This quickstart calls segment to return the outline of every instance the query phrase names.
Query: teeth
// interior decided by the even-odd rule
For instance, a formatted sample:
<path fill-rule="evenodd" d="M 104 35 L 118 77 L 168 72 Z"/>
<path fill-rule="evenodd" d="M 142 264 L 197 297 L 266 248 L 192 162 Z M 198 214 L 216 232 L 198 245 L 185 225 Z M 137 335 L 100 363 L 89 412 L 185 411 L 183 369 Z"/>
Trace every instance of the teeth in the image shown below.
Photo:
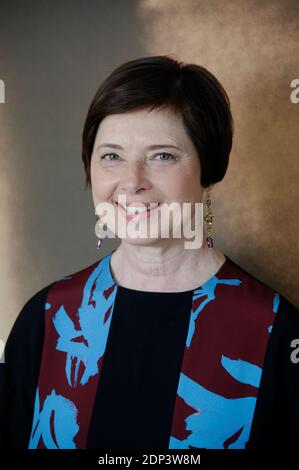
<path fill-rule="evenodd" d="M 151 206 L 146 210 L 149 210 L 154 209 L 160 205 L 160 203 L 152 203 Z"/>
<path fill-rule="evenodd" d="M 142 213 L 154 209 L 160 205 L 160 203 L 152 203 L 148 208 L 144 207 L 142 207 L 136 206 L 138 207 L 131 206 L 125 207 L 121 205 L 122 208 L 127 211 L 128 214 Z"/>
<path fill-rule="evenodd" d="M 148 210 L 144 207 L 135 207 L 131 206 L 126 208 L 127 212 L 127 213 L 131 214 L 140 213 L 147 211 Z"/>

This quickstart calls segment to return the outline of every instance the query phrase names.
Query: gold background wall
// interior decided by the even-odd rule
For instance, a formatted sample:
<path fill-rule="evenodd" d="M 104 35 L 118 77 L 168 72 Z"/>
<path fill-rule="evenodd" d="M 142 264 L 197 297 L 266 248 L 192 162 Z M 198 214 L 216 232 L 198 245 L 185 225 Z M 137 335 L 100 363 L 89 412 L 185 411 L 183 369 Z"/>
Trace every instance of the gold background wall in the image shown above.
<path fill-rule="evenodd" d="M 60 2 L 0 2 L 0 77 L 5 83 L 5 103 L 0 105 L 0 121 L 1 195 L 0 204 L 1 222 L 0 245 L 1 272 L 0 293 L 0 338 L 5 340 L 15 319 L 24 303 L 37 291 L 57 278 L 83 268 L 103 256 L 118 244 L 117 240 L 107 240 L 100 255 L 96 250 L 95 223 L 90 191 L 84 191 L 84 173 L 80 158 L 82 128 L 89 104 L 100 82 L 120 63 L 142 56 L 167 54 L 179 60 L 201 64 L 211 70 L 222 83 L 230 97 L 235 124 L 235 137 L 228 171 L 224 180 L 213 188 L 212 207 L 215 217 L 215 238 L 220 249 L 245 269 L 299 306 L 298 278 L 299 226 L 297 203 L 299 196 L 298 144 L 299 140 L 299 104 L 290 102 L 291 81 L 299 77 L 299 1 L 187 0 L 155 0 L 73 1 Z"/>

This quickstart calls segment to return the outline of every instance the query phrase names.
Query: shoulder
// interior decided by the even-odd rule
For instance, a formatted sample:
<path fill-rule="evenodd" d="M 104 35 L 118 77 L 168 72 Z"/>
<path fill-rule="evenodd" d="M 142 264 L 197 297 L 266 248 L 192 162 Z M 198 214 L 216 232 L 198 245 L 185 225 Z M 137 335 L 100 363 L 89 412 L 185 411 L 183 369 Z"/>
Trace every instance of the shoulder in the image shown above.
<path fill-rule="evenodd" d="M 30 404 L 34 400 L 35 386 L 37 382 L 39 367 L 43 344 L 44 334 L 44 312 L 47 295 L 50 285 L 48 285 L 36 292 L 23 306 L 14 323 L 7 340 L 0 366 L 0 448 L 4 448 L 11 445 L 18 446 L 18 442 L 23 439 L 24 426 L 29 425 L 29 419 L 27 415 Z"/>
<path fill-rule="evenodd" d="M 240 292 L 249 295 L 253 295 L 262 299 L 265 294 L 269 294 L 272 295 L 277 292 L 276 290 L 248 271 L 230 258 L 226 256 L 227 260 L 225 273 L 239 281 L 238 285 L 240 285 Z"/>
<path fill-rule="evenodd" d="M 20 373 L 28 368 L 29 361 L 34 357 L 37 351 L 41 349 L 43 341 L 44 327 L 44 312 L 46 307 L 47 295 L 52 284 L 49 284 L 36 292 L 26 301 L 18 315 L 12 327 L 5 346 L 4 353 L 3 362 L 9 365 L 13 363 L 17 365 Z"/>
<path fill-rule="evenodd" d="M 261 304 L 267 303 L 270 298 L 272 300 L 274 313 L 279 313 L 279 318 L 283 316 L 283 320 L 286 325 L 291 322 L 295 322 L 299 321 L 298 310 L 296 307 L 283 293 L 267 284 L 242 267 L 230 258 L 226 257 L 228 262 L 227 262 L 222 274 L 222 278 L 226 278 L 224 280 L 232 281 L 232 284 L 239 287 L 234 292 L 239 294 L 239 298 L 253 303 L 257 302 Z"/>
<path fill-rule="evenodd" d="M 246 319 L 246 324 L 252 324 L 254 328 L 260 326 L 267 329 L 277 340 L 286 342 L 291 333 L 298 331 L 299 321 L 299 312 L 295 305 L 280 291 L 262 281 L 228 257 L 227 258 L 228 262 L 224 265 L 218 280 L 218 285 L 217 287 L 222 306 L 226 306 L 226 311 L 231 312 L 237 311 L 238 318 Z"/>
<path fill-rule="evenodd" d="M 35 396 L 46 335 L 50 332 L 46 327 L 51 325 L 53 312 L 56 306 L 60 308 L 65 306 L 67 312 L 71 311 L 75 318 L 86 287 L 86 279 L 92 292 L 96 275 L 101 269 L 104 274 L 108 271 L 102 268 L 106 265 L 98 261 L 89 266 L 52 282 L 36 292 L 29 298 L 23 306 L 14 323 L 5 346 L 3 361 L 0 367 L 0 448 L 6 447 L 23 448 L 27 446 L 34 406 Z"/>
<path fill-rule="evenodd" d="M 82 293 L 82 286 L 90 274 L 99 264 L 101 260 L 72 273 L 56 279 L 33 294 L 25 303 L 18 314 L 8 337 L 5 347 L 4 358 L 5 362 L 10 359 L 19 351 L 22 359 L 22 350 L 29 351 L 31 347 L 37 343 L 41 346 L 43 341 L 45 325 L 45 314 L 51 306 L 50 302 L 53 295 L 59 296 L 62 301 L 70 296 L 76 297 L 76 293 L 80 296 Z"/>
<path fill-rule="evenodd" d="M 237 313 L 236 318 L 242 320 L 238 324 L 238 336 L 244 327 L 246 331 L 246 337 L 250 341 L 249 346 L 253 351 L 260 348 L 262 360 L 261 364 L 262 372 L 249 441 L 246 445 L 247 449 L 264 448 L 290 448 L 297 447 L 297 438 L 299 431 L 299 310 L 282 292 L 269 286 L 231 260 L 221 278 L 232 284 L 232 291 L 236 287 L 233 294 L 224 294 L 231 299 L 231 306 L 237 305 Z"/>
<path fill-rule="evenodd" d="M 219 307 L 225 310 L 228 316 L 233 318 L 237 324 L 241 323 L 244 326 L 251 327 L 253 336 L 257 333 L 257 329 L 267 330 L 272 325 L 279 302 L 280 293 L 260 280 L 227 256 L 227 261 L 223 266 L 217 280 L 217 284 L 216 299 L 219 298 Z"/>
<path fill-rule="evenodd" d="M 264 360 L 262 376 L 249 440 L 246 447 L 250 449 L 269 448 L 297 448 L 299 431 L 299 404 L 298 400 L 299 392 L 299 311 L 285 296 L 280 295 L 279 301 Z"/>

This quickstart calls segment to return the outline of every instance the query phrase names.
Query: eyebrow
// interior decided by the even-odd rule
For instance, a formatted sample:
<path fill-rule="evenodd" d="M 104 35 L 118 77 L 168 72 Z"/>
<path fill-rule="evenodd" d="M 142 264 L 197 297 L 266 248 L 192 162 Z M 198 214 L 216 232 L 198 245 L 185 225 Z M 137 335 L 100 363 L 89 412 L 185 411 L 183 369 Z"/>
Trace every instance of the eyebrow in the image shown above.
<path fill-rule="evenodd" d="M 146 148 L 150 150 L 152 150 L 162 148 L 173 148 L 178 150 L 182 150 L 182 149 L 174 145 L 168 144 L 155 144 L 147 147 Z M 123 147 L 119 146 L 121 145 L 110 143 L 101 143 L 97 148 L 97 150 L 102 147 L 107 147 L 116 149 L 123 150 Z"/>

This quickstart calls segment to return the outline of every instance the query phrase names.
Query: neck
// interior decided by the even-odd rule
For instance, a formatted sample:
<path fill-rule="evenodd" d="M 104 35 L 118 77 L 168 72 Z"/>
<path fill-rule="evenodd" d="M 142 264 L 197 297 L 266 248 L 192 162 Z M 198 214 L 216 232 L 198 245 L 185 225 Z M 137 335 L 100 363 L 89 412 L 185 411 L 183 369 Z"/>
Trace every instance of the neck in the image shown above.
<path fill-rule="evenodd" d="M 199 249 L 185 249 L 184 245 L 181 241 L 174 239 L 171 243 L 158 245 L 146 246 L 131 245 L 123 242 L 113 254 L 111 258 L 111 267 L 116 282 L 123 286 L 128 287 L 148 290 L 148 288 L 162 290 L 164 286 L 185 290 L 195 288 L 200 279 L 209 278 L 212 274 L 218 270 L 220 265 L 224 263 L 225 257 L 221 252 L 215 248 L 210 250 L 205 241 Z"/>

